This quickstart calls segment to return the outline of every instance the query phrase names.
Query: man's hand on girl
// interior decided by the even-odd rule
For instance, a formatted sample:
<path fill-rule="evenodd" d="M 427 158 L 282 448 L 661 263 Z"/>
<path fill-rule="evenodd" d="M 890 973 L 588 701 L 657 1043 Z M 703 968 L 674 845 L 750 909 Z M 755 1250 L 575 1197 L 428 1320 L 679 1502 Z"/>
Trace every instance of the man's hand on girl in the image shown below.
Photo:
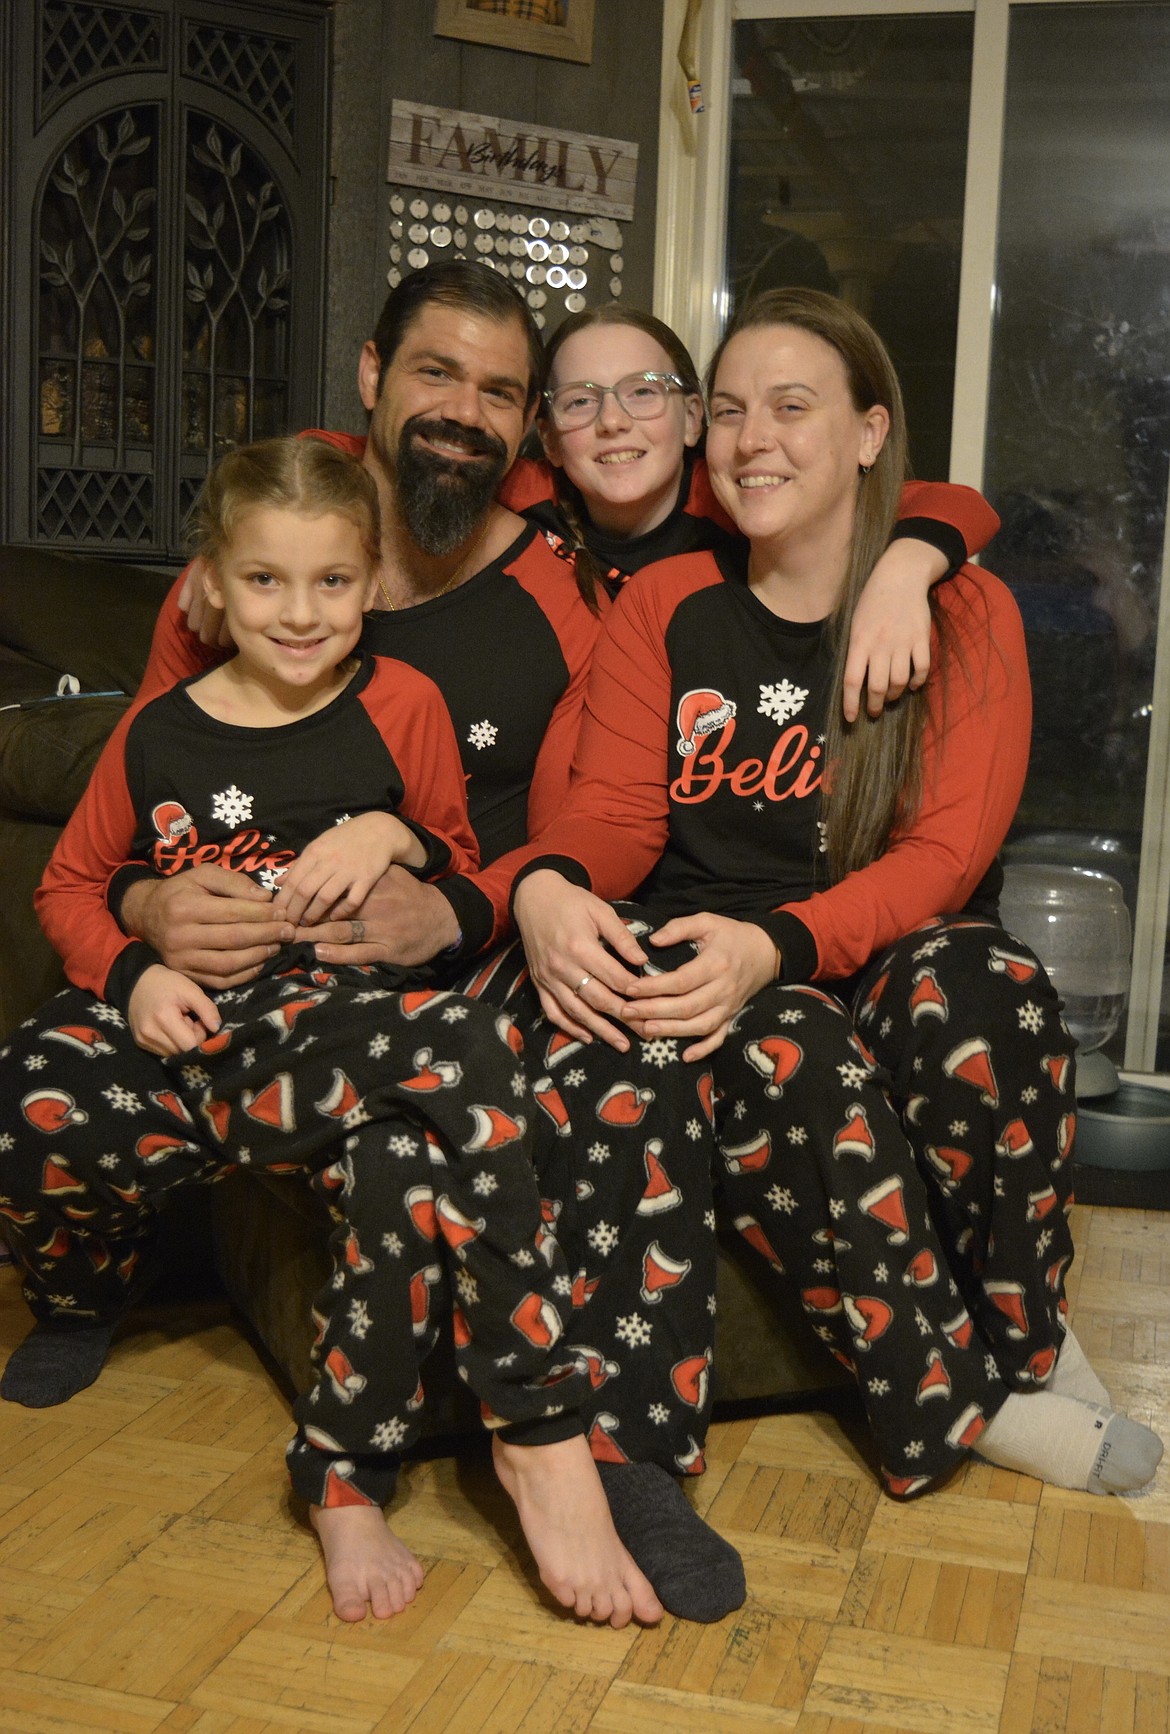
<path fill-rule="evenodd" d="M 187 567 L 178 598 L 178 607 L 185 619 L 188 628 L 205 645 L 217 648 L 230 648 L 233 642 L 226 627 L 223 611 L 213 606 L 207 596 L 203 580 L 205 562 L 197 556 Z"/>
<path fill-rule="evenodd" d="M 296 941 L 314 945 L 319 962 L 328 965 L 383 963 L 410 966 L 428 962 L 460 941 L 459 923 L 450 901 L 434 885 L 423 882 L 396 865 L 381 877 L 354 913 L 358 920 L 330 920 L 311 927 L 302 923 L 296 930 Z"/>
<path fill-rule="evenodd" d="M 287 920 L 274 915 L 270 895 L 245 875 L 206 863 L 165 879 L 142 879 L 129 886 L 122 899 L 118 920 L 126 931 L 148 942 L 169 967 L 215 990 L 237 986 L 253 979 L 283 943 L 292 941 L 294 929 Z"/>
<path fill-rule="evenodd" d="M 698 947 L 695 958 L 663 975 L 642 977 L 632 986 L 623 1014 L 630 1027 L 642 1038 L 695 1038 L 680 1056 L 685 1061 L 701 1060 L 721 1046 L 733 1019 L 752 996 L 775 978 L 778 965 L 777 949 L 768 934 L 755 924 L 709 913 L 671 919 L 650 937 L 649 944 L 660 947 L 688 942 Z"/>

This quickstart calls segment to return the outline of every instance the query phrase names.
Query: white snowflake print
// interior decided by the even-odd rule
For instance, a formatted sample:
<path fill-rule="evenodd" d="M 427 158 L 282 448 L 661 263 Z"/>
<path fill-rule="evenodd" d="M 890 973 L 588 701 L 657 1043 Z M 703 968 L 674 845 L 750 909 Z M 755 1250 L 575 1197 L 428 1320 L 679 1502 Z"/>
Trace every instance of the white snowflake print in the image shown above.
<path fill-rule="evenodd" d="M 856 1062 L 847 1062 L 836 1067 L 844 1089 L 851 1091 L 857 1090 L 866 1082 L 870 1075 L 869 1070 L 863 1064 Z"/>
<path fill-rule="evenodd" d="M 877 1378 L 867 1382 L 867 1390 L 873 1395 L 880 1396 L 889 1394 L 891 1387 L 890 1382 L 883 1378 Z"/>
<path fill-rule="evenodd" d="M 348 1313 L 351 1334 L 358 1339 L 364 1339 L 370 1330 L 372 1323 L 365 1300 L 356 1299 L 350 1302 Z"/>
<path fill-rule="evenodd" d="M 758 712 L 768 717 L 778 725 L 782 725 L 798 714 L 808 696 L 808 690 L 797 687 L 785 678 L 775 684 L 761 683 Z"/>
<path fill-rule="evenodd" d="M 753 802 L 753 810 L 758 813 L 761 813 L 765 811 L 765 803 L 761 800 L 757 800 Z"/>
<path fill-rule="evenodd" d="M 619 1241 L 619 1234 L 616 1227 L 603 1221 L 587 1232 L 587 1240 L 594 1250 L 606 1256 L 612 1251 Z"/>
<path fill-rule="evenodd" d="M 808 1134 L 806 1127 L 794 1125 L 788 1129 L 787 1138 L 789 1143 L 797 1147 L 803 1146 L 807 1141 Z"/>
<path fill-rule="evenodd" d="M 994 1196 L 1002 1198 L 1006 1196 L 1003 1178 L 999 1175 L 993 1176 Z"/>
<path fill-rule="evenodd" d="M 642 1054 L 644 1062 L 662 1069 L 678 1060 L 678 1040 L 663 1038 L 652 1039 L 642 1043 Z"/>
<path fill-rule="evenodd" d="M 716 1225 L 716 1216 L 714 1210 L 709 1209 L 704 1213 L 703 1220 L 704 1225 L 709 1231 L 714 1232 Z"/>
<path fill-rule="evenodd" d="M 15 1142 L 11 1134 L 5 1133 L 0 1136 L 0 1150 L 5 1151 L 9 1151 L 13 1148 Z"/>
<path fill-rule="evenodd" d="M 250 1163 L 252 1158 L 252 1153 L 249 1147 L 243 1146 L 238 1148 L 236 1152 L 237 1158 L 242 1164 L 246 1165 Z"/>
<path fill-rule="evenodd" d="M 654 1403 L 649 1406 L 648 1417 L 651 1422 L 656 1425 L 665 1425 L 669 1419 L 669 1409 L 661 1403 Z"/>
<path fill-rule="evenodd" d="M 382 1248 L 395 1258 L 400 1257 L 403 1250 L 404 1244 L 399 1236 L 392 1232 L 382 1234 L 381 1241 Z"/>
<path fill-rule="evenodd" d="M 831 1216 L 835 1219 L 838 1219 L 847 1213 L 847 1206 L 846 1201 L 842 1199 L 833 1198 L 829 1200 L 829 1208 Z"/>
<path fill-rule="evenodd" d="M 637 1313 L 633 1312 L 629 1315 L 619 1317 L 615 1329 L 615 1335 L 630 1348 L 646 1346 L 651 1342 L 652 1326 Z"/>
<path fill-rule="evenodd" d="M 834 1269 L 832 1260 L 823 1258 L 814 1261 L 814 1270 L 819 1274 L 826 1275 L 831 1273 Z"/>
<path fill-rule="evenodd" d="M 992 1355 L 989 1353 L 985 1355 L 984 1364 L 985 1373 L 988 1378 L 993 1379 L 999 1377 L 999 1370 L 996 1361 Z"/>
<path fill-rule="evenodd" d="M 210 1084 L 210 1075 L 203 1067 L 192 1064 L 181 1068 L 181 1076 L 185 1087 L 190 1090 L 201 1089 Z"/>
<path fill-rule="evenodd" d="M 892 1021 L 888 1016 L 882 1020 L 880 1027 L 880 1034 L 883 1036 L 888 1036 L 892 1029 Z"/>
<path fill-rule="evenodd" d="M 949 947 L 949 940 L 942 936 L 937 936 L 926 941 L 912 953 L 914 961 L 919 961 L 930 958 Z"/>
<path fill-rule="evenodd" d="M 526 1249 L 522 1248 L 510 1255 L 510 1261 L 520 1268 L 529 1268 L 535 1263 L 534 1255 Z"/>
<path fill-rule="evenodd" d="M 554 1292 L 563 1297 L 570 1297 L 572 1293 L 572 1280 L 564 1273 L 555 1278 L 553 1285 Z"/>
<path fill-rule="evenodd" d="M 386 989 L 367 989 L 354 996 L 351 1004 L 363 1004 L 393 997 L 391 991 Z"/>
<path fill-rule="evenodd" d="M 912 1461 L 916 1460 L 922 1456 L 924 1452 L 924 1443 L 920 1440 L 912 1440 L 905 1445 L 904 1454 L 907 1459 Z"/>
<path fill-rule="evenodd" d="M 259 882 L 262 887 L 271 893 L 277 890 L 281 880 L 287 871 L 287 867 L 278 867 L 266 864 L 261 870 L 257 876 Z"/>
<path fill-rule="evenodd" d="M 793 1214 L 798 1206 L 795 1197 L 788 1188 L 774 1184 L 765 1195 L 766 1201 L 776 1210 L 785 1214 Z"/>
<path fill-rule="evenodd" d="M 874 1268 L 874 1280 L 882 1284 L 889 1280 L 889 1273 L 887 1265 L 882 1261 Z"/>
<path fill-rule="evenodd" d="M 511 1088 L 514 1095 L 518 1097 L 522 1096 L 526 1093 L 527 1087 L 527 1080 L 525 1075 L 522 1071 L 518 1071 L 513 1074 L 511 1081 Z"/>
<path fill-rule="evenodd" d="M 407 1135 L 401 1134 L 393 1136 L 388 1140 L 387 1149 L 396 1156 L 405 1158 L 414 1155 L 418 1150 L 417 1140 Z"/>
<path fill-rule="evenodd" d="M 465 1269 L 461 1269 L 458 1273 L 455 1280 L 455 1286 L 461 1302 L 464 1306 L 472 1306 L 479 1300 L 479 1290 L 477 1280 Z"/>
<path fill-rule="evenodd" d="M 950 1123 L 949 1128 L 950 1135 L 957 1138 L 965 1135 L 969 1128 L 968 1122 L 963 1119 L 956 1119 Z"/>
<path fill-rule="evenodd" d="M 339 1290 L 344 1286 L 345 1280 L 345 1271 L 340 1269 L 334 1272 L 330 1280 L 333 1290 Z"/>
<path fill-rule="evenodd" d="M 92 1015 L 99 1021 L 110 1025 L 115 1028 L 125 1028 L 125 1020 L 116 1007 L 105 1003 L 97 1003 L 92 1008 Z"/>
<path fill-rule="evenodd" d="M 981 1206 L 978 1202 L 972 1201 L 968 1206 L 968 1211 L 970 1215 L 977 1217 L 981 1215 Z"/>
<path fill-rule="evenodd" d="M 346 823 L 350 822 L 352 818 L 351 814 L 347 812 L 338 816 L 335 821 L 335 826 L 339 826 Z M 270 842 L 273 839 L 269 838 Z"/>
<path fill-rule="evenodd" d="M 445 1008 L 441 1015 L 442 1021 L 453 1024 L 463 1020 L 468 1016 L 468 1010 L 465 1006 L 456 1004 Z"/>
<path fill-rule="evenodd" d="M 717 1300 L 715 1294 L 710 1294 L 707 1298 L 707 1309 L 710 1315 L 714 1316 L 717 1311 Z"/>
<path fill-rule="evenodd" d="M 242 791 L 233 783 L 225 790 L 212 795 L 212 815 L 214 819 L 230 827 L 237 827 L 252 818 L 254 800 L 253 796 Z"/>
<path fill-rule="evenodd" d="M 110 1152 L 102 1155 L 99 1159 L 99 1166 L 105 1169 L 110 1170 L 117 1167 L 119 1160 L 118 1154 Z"/>
<path fill-rule="evenodd" d="M 915 1324 L 922 1336 L 933 1334 L 930 1322 L 920 1308 L 915 1308 Z"/>
<path fill-rule="evenodd" d="M 131 1114 L 135 1114 L 142 1111 L 142 1104 L 138 1096 L 119 1085 L 114 1085 L 100 1092 L 113 1108 Z"/>
<path fill-rule="evenodd" d="M 405 1424 L 396 1418 L 378 1424 L 370 1438 L 370 1444 L 375 1450 L 386 1451 L 396 1448 L 404 1442 L 408 1434 L 408 1430 Z"/>
<path fill-rule="evenodd" d="M 68 1294 L 47 1294 L 46 1299 L 53 1305 L 60 1308 L 71 1308 L 77 1305 L 76 1297 Z"/>
<path fill-rule="evenodd" d="M 586 1081 L 587 1075 L 584 1069 L 577 1067 L 565 1073 L 563 1081 L 567 1086 L 578 1086 Z"/>
<path fill-rule="evenodd" d="M 494 1365 L 498 1368 L 505 1369 L 515 1364 L 517 1357 L 515 1352 L 510 1352 L 495 1358 Z"/>
<path fill-rule="evenodd" d="M 384 1032 L 377 1032 L 368 1045 L 368 1055 L 372 1058 L 382 1058 L 390 1049 L 391 1045 L 390 1038 Z"/>
<path fill-rule="evenodd" d="M 734 1118 L 738 1120 L 742 1119 L 746 1116 L 747 1110 L 747 1105 L 745 1100 L 739 1098 L 734 1105 L 733 1112 Z"/>
<path fill-rule="evenodd" d="M 923 1066 L 923 1061 L 921 1056 L 916 1056 L 912 1063 L 912 1071 L 915 1073 L 921 1073 Z"/>
<path fill-rule="evenodd" d="M 1020 1029 L 1035 1034 L 1039 1034 L 1043 1026 L 1043 1016 L 1042 1007 L 1030 1000 L 1016 1010 Z"/>
<path fill-rule="evenodd" d="M 1035 1103 L 1038 1098 L 1038 1092 L 1035 1086 L 1028 1085 L 1020 1093 L 1020 1097 L 1021 1103 L 1029 1105 Z"/>
<path fill-rule="evenodd" d="M 702 1126 L 698 1120 L 692 1118 L 687 1122 L 685 1130 L 688 1138 L 698 1141 L 702 1136 Z"/>
<path fill-rule="evenodd" d="M 498 1188 L 499 1182 L 495 1175 L 485 1170 L 481 1170 L 474 1178 L 472 1182 L 472 1189 L 477 1195 L 487 1197 L 494 1193 Z"/>
<path fill-rule="evenodd" d="M 1037 1257 L 1042 1257 L 1048 1250 L 1052 1242 L 1052 1232 L 1049 1230 L 1045 1230 L 1037 1237 L 1036 1246 Z"/>
<path fill-rule="evenodd" d="M 834 1343 L 834 1333 L 830 1327 L 822 1325 L 814 1328 L 814 1334 L 826 1343 L 832 1347 Z"/>
<path fill-rule="evenodd" d="M 776 1019 L 777 1023 L 783 1025 L 796 1025 L 804 1020 L 804 1012 L 796 1008 L 790 1008 L 780 1013 Z"/>
<path fill-rule="evenodd" d="M 482 750 L 495 744 L 498 734 L 498 727 L 485 719 L 470 726 L 467 738 L 468 742 L 478 750 Z"/>
<path fill-rule="evenodd" d="M 610 1159 L 611 1153 L 608 1145 L 600 1142 L 595 1142 L 588 1148 L 588 1156 L 592 1163 L 601 1164 Z"/>
<path fill-rule="evenodd" d="M 47 1056 L 36 1053 L 26 1056 L 24 1063 L 27 1070 L 33 1071 L 37 1071 L 44 1068 L 47 1064 Z"/>

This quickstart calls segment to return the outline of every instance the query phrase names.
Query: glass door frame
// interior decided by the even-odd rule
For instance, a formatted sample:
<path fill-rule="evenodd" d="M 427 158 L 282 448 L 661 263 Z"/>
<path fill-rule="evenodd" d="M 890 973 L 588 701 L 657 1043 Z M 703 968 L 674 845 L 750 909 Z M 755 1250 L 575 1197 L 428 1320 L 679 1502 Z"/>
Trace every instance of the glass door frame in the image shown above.
<path fill-rule="evenodd" d="M 979 488 L 983 481 L 992 340 L 997 293 L 996 264 L 1010 6 L 1068 4 L 1070 0 L 700 0 L 697 48 L 704 112 L 690 111 L 677 54 L 688 0 L 664 0 L 653 310 L 682 336 L 701 367 L 715 348 L 727 314 L 726 264 L 733 26 L 739 20 L 942 13 L 974 13 L 974 35 L 949 478 Z M 1158 629 L 1125 1055 L 1127 1069 L 1154 1070 L 1163 982 L 1170 887 L 1170 505 L 1168 500 L 1162 555 Z M 1134 4 L 1137 0 L 1074 0 L 1081 5 Z"/>

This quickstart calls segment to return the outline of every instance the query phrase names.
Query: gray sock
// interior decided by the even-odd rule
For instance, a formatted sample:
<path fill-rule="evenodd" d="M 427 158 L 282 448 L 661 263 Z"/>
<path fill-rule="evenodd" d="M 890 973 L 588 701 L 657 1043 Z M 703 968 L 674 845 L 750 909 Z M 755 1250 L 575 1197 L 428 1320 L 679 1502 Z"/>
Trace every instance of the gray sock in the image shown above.
<path fill-rule="evenodd" d="M 743 1563 L 737 1551 L 697 1515 L 674 1478 L 654 1463 L 597 1464 L 617 1534 L 669 1612 L 679 1617 L 711 1624 L 741 1606 L 747 1597 Z"/>
<path fill-rule="evenodd" d="M 1012 1393 L 984 1430 L 974 1448 L 977 1455 L 992 1463 L 1061 1486 L 1101 1494 L 1133 1491 L 1151 1481 L 1162 1455 L 1162 1441 L 1149 1428 L 1107 1408 L 1048 1392 Z"/>
<path fill-rule="evenodd" d="M 1163 1456 L 1163 1443 L 1154 1431 L 1129 1417 L 1098 1405 L 1092 1405 L 1106 1425 L 1089 1478 L 1089 1492 L 1122 1493 L 1145 1487 L 1152 1479 Z"/>
<path fill-rule="evenodd" d="M 0 1398 L 34 1408 L 52 1407 L 62 1403 L 95 1382 L 104 1364 L 116 1327 L 113 1323 L 63 1329 L 40 1321 L 11 1355 L 0 1381 Z"/>

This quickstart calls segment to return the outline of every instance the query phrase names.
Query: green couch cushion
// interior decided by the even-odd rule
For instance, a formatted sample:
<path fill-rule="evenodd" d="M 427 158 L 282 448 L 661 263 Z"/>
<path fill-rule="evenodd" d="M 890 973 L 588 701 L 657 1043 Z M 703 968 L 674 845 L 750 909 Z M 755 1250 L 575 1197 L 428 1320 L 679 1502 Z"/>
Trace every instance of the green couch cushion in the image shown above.
<path fill-rule="evenodd" d="M 77 676 L 82 688 L 92 692 L 117 691 L 133 693 L 140 682 L 158 612 L 174 576 L 95 557 L 67 555 L 0 545 L 0 643 L 45 667 Z"/>
<path fill-rule="evenodd" d="M 130 702 L 128 698 L 80 696 L 28 703 L 16 709 L 0 710 L 0 805 L 13 813 L 63 824 L 81 797 L 100 751 Z"/>

